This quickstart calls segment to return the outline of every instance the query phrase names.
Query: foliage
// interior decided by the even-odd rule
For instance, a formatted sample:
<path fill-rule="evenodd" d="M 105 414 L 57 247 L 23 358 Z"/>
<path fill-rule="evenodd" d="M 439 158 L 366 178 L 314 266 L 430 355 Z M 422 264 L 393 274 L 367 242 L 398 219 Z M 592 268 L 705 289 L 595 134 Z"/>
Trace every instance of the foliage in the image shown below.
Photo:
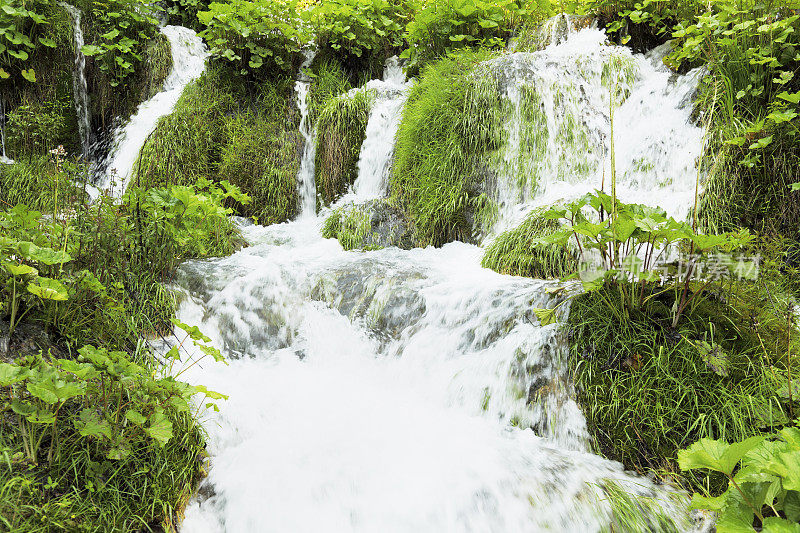
<path fill-rule="evenodd" d="M 29 59 L 39 47 L 53 48 L 57 46 L 56 42 L 44 33 L 43 28 L 48 22 L 45 13 L 50 2 L 43 0 L 33 0 L 26 2 L 22 0 L 5 0 L 0 8 L 0 80 L 8 79 L 13 75 L 17 82 L 21 78 L 31 83 L 36 83 L 36 72 L 30 65 Z"/>
<path fill-rule="evenodd" d="M 719 496 L 708 498 L 695 493 L 692 502 L 692 508 L 710 509 L 719 512 L 717 529 L 720 533 L 733 532 L 755 531 L 754 522 L 756 517 L 762 532 L 800 531 L 800 430 L 796 427 L 786 427 L 773 436 L 755 436 L 742 441 L 729 444 L 723 441 L 705 438 L 693 444 L 688 449 L 679 451 L 678 461 L 683 471 L 700 469 L 723 474 L 729 483 L 727 489 Z"/>
<path fill-rule="evenodd" d="M 321 233 L 324 238 L 336 238 L 345 250 L 375 250 L 391 246 L 407 249 L 414 247 L 413 237 L 403 217 L 402 211 L 389 199 L 378 199 L 356 204 L 349 204 L 333 209 L 325 221 Z"/>
<path fill-rule="evenodd" d="M 90 39 L 82 50 L 85 55 L 94 59 L 95 64 L 106 77 L 111 87 L 116 87 L 126 83 L 135 72 L 137 65 L 143 61 L 142 51 L 146 43 L 155 37 L 158 23 L 156 16 L 158 8 L 152 0 L 93 0 L 91 6 L 91 31 L 88 35 Z"/>
<path fill-rule="evenodd" d="M 538 278 L 565 277 L 577 271 L 578 261 L 576 250 L 572 247 L 555 244 L 538 244 L 535 240 L 559 229 L 559 225 L 554 221 L 542 217 L 542 209 L 531 213 L 519 227 L 507 231 L 498 236 L 485 251 L 481 265 L 501 273 Z"/>
<path fill-rule="evenodd" d="M 7 147 L 9 153 L 25 155 L 43 154 L 52 147 L 57 145 L 57 141 L 68 136 L 69 131 L 65 116 L 71 112 L 73 106 L 69 100 L 62 98 L 52 101 L 39 102 L 32 104 L 24 104 L 17 107 L 7 115 Z"/>
<path fill-rule="evenodd" d="M 311 25 L 314 29 L 319 43 L 322 47 L 328 47 L 339 54 L 339 60 L 346 64 L 362 59 L 399 47 L 402 42 L 401 33 L 404 28 L 408 7 L 404 2 L 395 2 L 388 0 L 332 0 L 318 3 L 311 8 L 309 14 Z"/>
<path fill-rule="evenodd" d="M 52 157 L 48 155 L 18 161 L 13 165 L 4 165 L 0 170 L 0 206 L 7 208 L 21 203 L 32 209 L 40 211 L 53 209 L 53 199 L 58 198 L 69 201 L 78 200 L 82 192 L 77 185 L 89 178 L 85 168 L 70 161 L 64 161 L 58 169 L 53 164 Z"/>
<path fill-rule="evenodd" d="M 201 29 L 198 17 L 199 12 L 207 10 L 211 0 L 165 0 L 164 5 L 165 11 L 168 16 L 171 23 L 190 27 L 199 31 Z"/>
<path fill-rule="evenodd" d="M 683 312 L 717 281 L 716 275 L 702 281 L 697 273 L 702 269 L 699 265 L 711 259 L 724 269 L 719 275 L 735 274 L 741 278 L 754 279 L 759 269 L 753 262 L 735 260 L 726 255 L 746 245 L 753 239 L 746 230 L 736 233 L 709 235 L 696 233 L 687 222 L 679 222 L 667 216 L 665 210 L 640 204 L 625 204 L 599 190 L 563 206 L 552 207 L 541 215 L 546 219 L 563 221 L 561 229 L 533 240 L 533 244 L 566 246 L 572 239 L 584 264 L 589 265 L 592 260 L 600 264 L 594 269 L 582 269 L 576 274 L 586 291 L 596 291 L 609 282 L 620 291 L 622 309 L 611 307 L 623 317 L 629 310 L 642 309 L 653 294 L 665 288 L 677 294 L 672 327 L 676 327 Z M 664 268 L 657 268 L 659 262 L 672 248 L 681 243 L 695 255 L 685 266 L 679 261 Z M 693 277 L 697 277 L 700 284 L 689 293 Z M 585 209 L 590 209 L 591 217 L 586 216 Z"/>
<path fill-rule="evenodd" d="M 198 12 L 199 21 L 206 27 L 201 34 L 209 45 L 213 58 L 226 62 L 241 74 L 256 79 L 263 79 L 277 75 L 291 73 L 294 60 L 306 38 L 296 7 L 296 2 L 292 0 L 232 0 L 224 3 L 216 2 L 209 4 L 208 11 Z"/>
<path fill-rule="evenodd" d="M 491 204 L 482 188 L 486 170 L 481 166 L 482 156 L 500 147 L 501 106 L 492 77 L 475 75 L 475 67 L 490 56 L 485 52 L 464 52 L 425 67 L 419 82 L 411 89 L 398 133 L 391 185 L 392 194 L 408 214 L 420 244 L 440 246 L 453 240 L 471 240 L 482 221 L 481 215 Z"/>
<path fill-rule="evenodd" d="M 322 236 L 328 239 L 333 238 L 337 239 L 345 250 L 362 249 L 368 250 L 381 248 L 370 246 L 367 242 L 372 228 L 371 223 L 371 214 L 369 210 L 354 206 L 343 206 L 333 210 L 325 222 L 322 229 Z"/>
<path fill-rule="evenodd" d="M 498 48 L 502 47 L 519 19 L 528 14 L 519 0 L 446 0 L 442 2 L 430 2 L 417 12 L 414 18 L 407 26 L 406 37 L 409 47 L 401 57 L 409 59 L 409 68 L 413 70 L 434 59 L 442 57 L 459 48 L 470 46 L 480 46 L 486 48 Z"/>
<path fill-rule="evenodd" d="M 218 67 L 213 67 L 198 80 L 187 87 L 172 114 L 161 119 L 141 150 L 134 181 L 144 188 L 164 186 L 168 184 L 193 185 L 199 177 L 216 182 L 229 181 L 251 196 L 253 201 L 246 205 L 230 203 L 237 215 L 255 217 L 262 223 L 274 223 L 286 221 L 296 213 L 295 179 L 299 166 L 299 150 L 300 138 L 289 97 L 290 86 L 287 81 L 276 83 L 265 81 L 253 87 L 245 87 L 240 78 L 228 76 Z M 244 101 L 251 101 L 251 108 L 239 104 Z"/>
<path fill-rule="evenodd" d="M 317 134 L 316 173 L 317 190 L 326 206 L 346 192 L 347 188 L 353 184 L 358 174 L 357 164 L 359 159 L 361 146 L 364 141 L 369 114 L 375 95 L 369 90 L 359 90 L 352 94 L 348 94 L 328 99 L 320 110 L 316 122 Z"/>
<path fill-rule="evenodd" d="M 689 308 L 676 329 L 672 328 L 672 309 L 676 302 L 674 294 L 666 292 L 649 299 L 642 310 L 632 312 L 625 320 L 610 310 L 621 305 L 619 292 L 610 286 L 577 297 L 571 303 L 568 321 L 570 344 L 570 369 L 576 384 L 577 395 L 597 450 L 641 473 L 655 473 L 697 490 L 719 487 L 722 480 L 715 477 L 704 479 L 689 473 L 679 476 L 674 459 L 677 451 L 702 438 L 741 440 L 751 437 L 761 430 L 788 422 L 791 407 L 778 392 L 787 384 L 780 354 L 786 348 L 791 327 L 774 298 L 781 290 L 773 282 L 762 279 L 758 284 L 729 280 L 723 290 Z M 709 358 L 705 346 L 716 346 L 725 362 Z"/>

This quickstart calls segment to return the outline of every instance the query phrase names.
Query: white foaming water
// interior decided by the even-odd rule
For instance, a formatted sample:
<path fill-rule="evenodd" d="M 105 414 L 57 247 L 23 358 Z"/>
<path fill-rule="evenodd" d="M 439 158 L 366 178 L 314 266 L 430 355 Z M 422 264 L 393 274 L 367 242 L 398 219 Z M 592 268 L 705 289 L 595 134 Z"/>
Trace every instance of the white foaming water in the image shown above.
<path fill-rule="evenodd" d="M 310 532 L 464 532 L 599 531 L 613 519 L 605 490 L 612 482 L 655 503 L 680 531 L 689 531 L 686 496 L 624 472 L 621 465 L 589 453 L 585 421 L 574 400 L 566 362 L 566 333 L 557 325 L 541 326 L 531 309 L 556 306 L 567 294 L 548 290 L 556 283 L 497 274 L 479 266 L 483 248 L 461 243 L 408 251 L 391 248 L 369 252 L 345 252 L 337 242 L 319 237 L 321 223 L 312 204 L 298 221 L 269 227 L 249 226 L 242 229 L 251 246 L 227 258 L 183 264 L 176 281 L 182 296 L 178 314 L 183 322 L 199 325 L 231 359 L 228 366 L 198 364 L 181 377 L 231 396 L 216 413 L 206 412 L 211 468 L 201 497 L 189 504 L 182 533 L 271 531 Z M 613 52 L 628 57 L 630 94 L 617 112 L 617 125 L 631 120 L 635 112 L 673 134 L 701 136 L 687 126 L 689 111 L 680 106 L 697 80 L 682 78 L 676 83 L 646 59 L 606 47 L 595 30 L 584 30 L 536 54 L 507 54 L 490 63 L 510 101 L 504 149 L 496 157 L 507 213 L 526 212 L 532 205 L 588 192 L 602 170 L 608 126 L 608 98 L 601 95 L 602 70 Z M 686 212 L 685 177 L 699 148 L 685 138 L 672 142 L 652 124 L 638 124 L 635 135 L 619 132 L 620 184 L 630 200 L 640 200 L 656 189 L 674 213 Z M 356 193 L 380 196 L 387 162 L 391 160 L 395 123 L 372 112 L 366 140 L 380 147 L 362 149 Z M 656 165 L 684 171 L 654 189 L 651 172 L 629 163 L 637 149 Z M 643 505 L 640 531 L 658 530 L 658 519 Z M 304 103 L 308 87 L 297 84 L 298 99 Z M 388 76 L 366 86 L 393 83 Z M 536 169 L 536 184 L 525 176 Z M 668 153 L 677 147 L 691 153 Z M 546 127 L 547 135 L 531 133 Z"/>
<path fill-rule="evenodd" d="M 75 59 L 73 79 L 74 102 L 76 113 L 83 158 L 88 160 L 91 141 L 91 120 L 87 80 L 85 72 L 86 58 L 82 51 L 84 44 L 84 38 L 81 25 L 82 12 L 76 7 L 64 2 L 58 3 L 68 12 L 73 20 L 74 26 L 73 38 L 75 47 Z"/>
<path fill-rule="evenodd" d="M 301 117 L 299 128 L 300 133 L 304 140 L 304 145 L 300 168 L 297 177 L 297 183 L 300 207 L 299 217 L 303 218 L 314 217 L 316 213 L 316 194 L 315 171 L 316 145 L 316 131 L 311 123 L 308 106 L 308 96 L 311 85 L 311 78 L 304 72 L 311 64 L 316 54 L 316 50 L 305 50 L 305 59 L 301 67 L 294 87 L 298 106 Z"/>
<path fill-rule="evenodd" d="M 410 84 L 407 80 L 396 56 L 387 61 L 383 80 L 372 80 L 366 84 L 365 89 L 375 91 L 376 97 L 367 124 L 364 141 L 361 147 L 358 164 L 358 175 L 353 188 L 356 201 L 378 198 L 385 195 L 394 152 L 395 137 L 401 121 L 403 108 L 407 97 L 407 90 Z"/>
<path fill-rule="evenodd" d="M 160 30 L 170 42 L 173 64 L 172 70 L 165 82 L 163 90 L 139 106 L 136 112 L 127 123 L 117 128 L 113 133 L 113 144 L 96 184 L 97 190 L 92 192 L 94 197 L 101 191 L 110 190 L 113 197 L 122 197 L 133 174 L 133 168 L 142 147 L 147 138 L 155 129 L 160 118 L 170 114 L 187 85 L 201 76 L 204 71 L 208 52 L 203 40 L 191 29 L 178 26 L 166 26 Z"/>
<path fill-rule="evenodd" d="M 611 514 L 601 490 L 612 480 L 660 502 L 676 516 L 681 516 L 680 496 L 624 473 L 620 465 L 587 452 L 585 422 L 571 396 L 564 363 L 565 344 L 557 325 L 540 327 L 530 309 L 557 303 L 545 291 L 550 282 L 499 275 L 479 267 L 481 248 L 456 242 L 441 249 L 385 250 L 368 253 L 344 252 L 336 241 L 319 238 L 319 220 L 306 219 L 284 225 L 246 228 L 246 237 L 254 245 L 228 258 L 185 264 L 177 279 L 185 294 L 179 310 L 180 320 L 199 325 L 227 353 L 235 356 L 225 368 L 214 364 L 191 369 L 184 377 L 231 396 L 204 424 L 210 435 L 211 470 L 204 484 L 210 497 L 190 503 L 181 531 L 185 533 L 272 531 L 312 532 L 463 532 L 598 531 Z"/>
<path fill-rule="evenodd" d="M 678 219 L 687 218 L 694 197 L 703 132 L 692 120 L 692 96 L 701 78 L 699 69 L 681 77 L 672 73 L 661 63 L 667 48 L 662 47 L 647 56 L 633 54 L 626 48 L 607 45 L 605 33 L 595 27 L 573 32 L 566 28 L 557 29 L 559 18 L 551 26 L 553 44 L 538 52 L 505 54 L 486 63 L 485 68 L 497 77 L 504 90 L 510 111 L 505 133 L 505 148 L 497 158 L 498 177 L 497 196 L 501 209 L 501 218 L 494 233 L 516 226 L 532 208 L 575 198 L 602 186 L 609 193 L 611 179 L 610 156 L 610 86 L 615 85 L 621 96 L 614 112 L 614 132 L 617 178 L 617 195 L 623 201 L 659 205 Z"/>

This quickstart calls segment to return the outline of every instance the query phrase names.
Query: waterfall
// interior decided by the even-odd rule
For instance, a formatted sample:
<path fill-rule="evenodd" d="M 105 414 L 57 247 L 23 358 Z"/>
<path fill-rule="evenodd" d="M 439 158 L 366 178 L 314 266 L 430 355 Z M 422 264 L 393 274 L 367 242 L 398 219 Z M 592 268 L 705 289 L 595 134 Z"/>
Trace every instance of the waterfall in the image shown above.
<path fill-rule="evenodd" d="M 101 191 L 110 190 L 113 196 L 122 197 L 132 176 L 134 166 L 143 145 L 147 138 L 155 129 L 160 118 L 170 114 L 187 85 L 201 76 L 205 68 L 205 63 L 208 53 L 205 45 L 202 40 L 192 29 L 176 26 L 166 26 L 160 30 L 170 42 L 173 62 L 173 68 L 166 80 L 162 91 L 140 105 L 134 115 L 125 123 L 114 130 L 112 147 L 97 177 L 97 190 L 91 192 L 95 199 Z"/>
<path fill-rule="evenodd" d="M 312 125 L 309 115 L 308 102 L 308 97 L 312 81 L 305 71 L 312 63 L 316 53 L 314 50 L 306 50 L 304 61 L 301 66 L 295 86 L 295 92 L 301 117 L 299 128 L 300 133 L 304 141 L 304 145 L 300 168 L 297 177 L 297 184 L 300 203 L 300 217 L 313 217 L 316 213 L 316 195 L 315 172 L 316 144 L 316 130 Z"/>
<path fill-rule="evenodd" d="M 396 56 L 388 60 L 385 70 L 383 80 L 374 80 L 366 83 L 366 90 L 375 90 L 376 96 L 367 124 L 365 138 L 361 147 L 358 164 L 358 175 L 354 185 L 355 199 L 362 200 L 377 198 L 384 195 L 393 157 L 395 136 L 399 127 L 402 116 L 402 110 L 407 97 L 408 82 Z"/>
<path fill-rule="evenodd" d="M 298 180 L 303 208 L 297 221 L 267 227 L 241 226 L 250 246 L 229 257 L 182 264 L 176 279 L 180 321 L 198 325 L 230 359 L 228 365 L 194 365 L 181 376 L 230 396 L 216 412 L 206 412 L 211 466 L 200 495 L 190 503 L 181 530 L 185 533 L 237 531 L 460 532 L 601 531 L 613 517 L 606 491 L 614 483 L 654 504 L 640 509 L 642 531 L 659 530 L 659 520 L 673 520 L 677 531 L 690 531 L 686 495 L 624 471 L 622 465 L 592 454 L 588 445 L 588 432 L 567 372 L 567 332 L 557 324 L 542 326 L 531 309 L 558 305 L 574 287 L 560 293 L 555 282 L 502 275 L 480 267 L 482 247 L 457 242 L 438 248 L 345 252 L 337 241 L 319 237 L 323 220 L 315 215 L 312 131 L 307 122 L 307 79 L 296 84 L 306 148 Z M 479 74 L 496 77 L 506 116 L 500 148 L 490 158 L 497 175 L 496 194 L 506 226 L 536 207 L 598 188 L 608 167 L 609 79 L 621 77 L 615 125 L 622 199 L 662 204 L 674 214 L 688 213 L 702 132 L 690 122 L 690 97 L 700 75 L 674 76 L 659 66 L 657 54 L 645 57 L 607 46 L 602 31 L 573 31 L 536 53 L 507 53 L 487 62 Z M 354 196 L 382 196 L 406 80 L 392 71 L 371 87 L 396 86 L 378 97 L 370 116 Z"/>
<path fill-rule="evenodd" d="M 15 162 L 7 157 L 6 151 L 5 136 L 5 100 L 2 98 L 0 98 L 0 164 L 12 164 Z"/>
<path fill-rule="evenodd" d="M 661 62 L 669 47 L 661 47 L 646 55 L 634 55 L 626 48 L 608 45 L 605 33 L 597 28 L 556 30 L 556 23 L 544 27 L 552 44 L 538 52 L 505 54 L 486 63 L 484 74 L 496 75 L 508 108 L 503 148 L 494 160 L 498 178 L 496 197 L 502 214 L 494 233 L 516 226 L 532 208 L 575 198 L 595 189 L 610 191 L 610 89 L 620 96 L 614 110 L 614 134 L 616 151 L 617 193 L 621 200 L 660 206 L 677 219 L 686 218 L 692 205 L 698 173 L 697 165 L 702 149 L 702 129 L 693 122 L 691 97 L 697 88 L 702 72 L 695 70 L 684 76 L 673 75 Z"/>
<path fill-rule="evenodd" d="M 81 24 L 82 13 L 78 8 L 64 2 L 58 3 L 68 12 L 73 20 L 74 26 L 73 37 L 75 49 L 75 59 L 73 79 L 74 103 L 76 111 L 79 133 L 81 141 L 83 159 L 88 161 L 91 142 L 91 121 L 87 81 L 85 72 L 86 58 L 82 51 L 84 40 Z"/>

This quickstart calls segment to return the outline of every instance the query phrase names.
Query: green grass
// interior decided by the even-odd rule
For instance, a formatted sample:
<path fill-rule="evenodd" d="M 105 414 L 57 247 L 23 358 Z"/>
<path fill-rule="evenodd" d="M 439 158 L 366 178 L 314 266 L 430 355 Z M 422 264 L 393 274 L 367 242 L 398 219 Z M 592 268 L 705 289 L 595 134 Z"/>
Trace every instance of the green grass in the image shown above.
<path fill-rule="evenodd" d="M 301 140 L 297 129 L 296 112 L 290 103 L 291 85 L 289 80 L 277 83 L 266 82 L 258 86 L 247 86 L 218 68 L 212 68 L 186 89 L 172 114 L 161 119 L 156 130 L 144 145 L 137 164 L 137 183 L 146 188 L 168 184 L 193 184 L 200 176 L 216 181 L 227 180 L 238 186 L 254 200 L 249 206 L 236 206 L 238 215 L 257 218 L 263 224 L 282 222 L 294 217 L 297 207 L 295 179 L 299 166 Z"/>
<path fill-rule="evenodd" d="M 483 156 L 501 145 L 502 106 L 493 77 L 475 73 L 476 66 L 491 56 L 487 51 L 467 51 L 431 64 L 424 69 L 419 81 L 411 91 L 397 137 L 396 153 L 391 186 L 392 194 L 408 213 L 420 244 L 439 246 L 454 240 L 472 241 L 481 224 L 481 216 L 490 203 L 483 189 L 485 167 L 480 166 Z"/>
<path fill-rule="evenodd" d="M 63 172 L 57 172 L 54 160 L 50 155 L 43 155 L 21 160 L 12 165 L 0 165 L 0 210 L 7 209 L 19 204 L 24 204 L 33 209 L 44 211 L 52 211 L 55 205 L 63 204 L 65 200 L 69 203 L 80 198 L 82 193 L 75 184 L 81 182 L 87 178 L 85 170 L 81 167 L 66 163 Z"/>
<path fill-rule="evenodd" d="M 774 391 L 780 386 L 780 367 L 785 359 L 788 326 L 780 310 L 784 302 L 776 301 L 777 287 L 734 282 L 719 295 L 704 298 L 686 312 L 676 331 L 669 327 L 673 297 L 669 291 L 651 299 L 643 311 L 630 314 L 630 319 L 623 319 L 613 310 L 619 307 L 618 292 L 611 288 L 579 296 L 573 301 L 568 321 L 570 338 L 570 364 L 582 408 L 598 452 L 642 473 L 652 472 L 675 479 L 690 489 L 704 491 L 703 478 L 679 473 L 675 461 L 677 451 L 704 437 L 737 441 L 762 432 L 765 428 L 786 422 L 785 408 Z M 707 364 L 698 346 L 701 341 L 716 342 L 725 353 L 727 375 L 720 375 Z"/>
<path fill-rule="evenodd" d="M 559 278 L 564 277 L 576 271 L 578 266 L 578 258 L 576 253 L 561 246 L 534 244 L 533 240 L 546 235 L 560 228 L 560 224 L 555 221 L 541 218 L 541 211 L 537 210 L 530 214 L 520 226 L 499 235 L 485 251 L 481 265 L 501 273 L 538 278 Z"/>
<path fill-rule="evenodd" d="M 358 175 L 358 163 L 361 146 L 364 140 L 369 113 L 374 97 L 371 92 L 362 90 L 352 96 L 342 95 L 331 98 L 322 106 L 317 119 L 317 135 L 316 174 L 317 190 L 324 204 L 329 205 L 347 191 L 348 187 L 354 183 Z"/>

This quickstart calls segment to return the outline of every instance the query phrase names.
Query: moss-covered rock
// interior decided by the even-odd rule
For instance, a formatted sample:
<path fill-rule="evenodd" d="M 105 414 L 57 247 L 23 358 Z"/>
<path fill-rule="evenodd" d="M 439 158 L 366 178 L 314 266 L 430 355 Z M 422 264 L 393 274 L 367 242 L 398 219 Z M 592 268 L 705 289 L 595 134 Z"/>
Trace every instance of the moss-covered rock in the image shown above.
<path fill-rule="evenodd" d="M 296 110 L 291 104 L 291 80 L 251 86 L 217 68 L 212 68 L 185 90 L 172 114 L 161 119 L 156 129 L 144 145 L 135 168 L 136 174 L 132 182 L 148 187 L 168 184 L 193 184 L 200 176 L 216 181 L 227 180 L 238 186 L 254 200 L 249 206 L 235 206 L 239 215 L 257 218 L 263 224 L 282 222 L 294 217 L 297 210 L 296 177 L 300 162 L 301 144 Z"/>
<path fill-rule="evenodd" d="M 543 237 L 559 229 L 560 225 L 556 221 L 542 218 L 541 214 L 542 210 L 536 210 L 529 215 L 521 225 L 498 236 L 487 248 L 481 265 L 503 274 L 508 274 L 538 278 L 561 278 L 575 272 L 578 267 L 578 257 L 575 251 L 558 245 L 536 243 L 536 239 Z"/>
<path fill-rule="evenodd" d="M 353 204 L 337 208 L 329 215 L 322 229 L 322 235 L 326 238 L 336 238 L 346 250 L 358 249 L 371 250 L 392 246 L 408 250 L 414 246 L 413 235 L 408 223 L 402 211 L 392 204 L 390 200 L 379 199 L 370 201 L 360 204 Z"/>

